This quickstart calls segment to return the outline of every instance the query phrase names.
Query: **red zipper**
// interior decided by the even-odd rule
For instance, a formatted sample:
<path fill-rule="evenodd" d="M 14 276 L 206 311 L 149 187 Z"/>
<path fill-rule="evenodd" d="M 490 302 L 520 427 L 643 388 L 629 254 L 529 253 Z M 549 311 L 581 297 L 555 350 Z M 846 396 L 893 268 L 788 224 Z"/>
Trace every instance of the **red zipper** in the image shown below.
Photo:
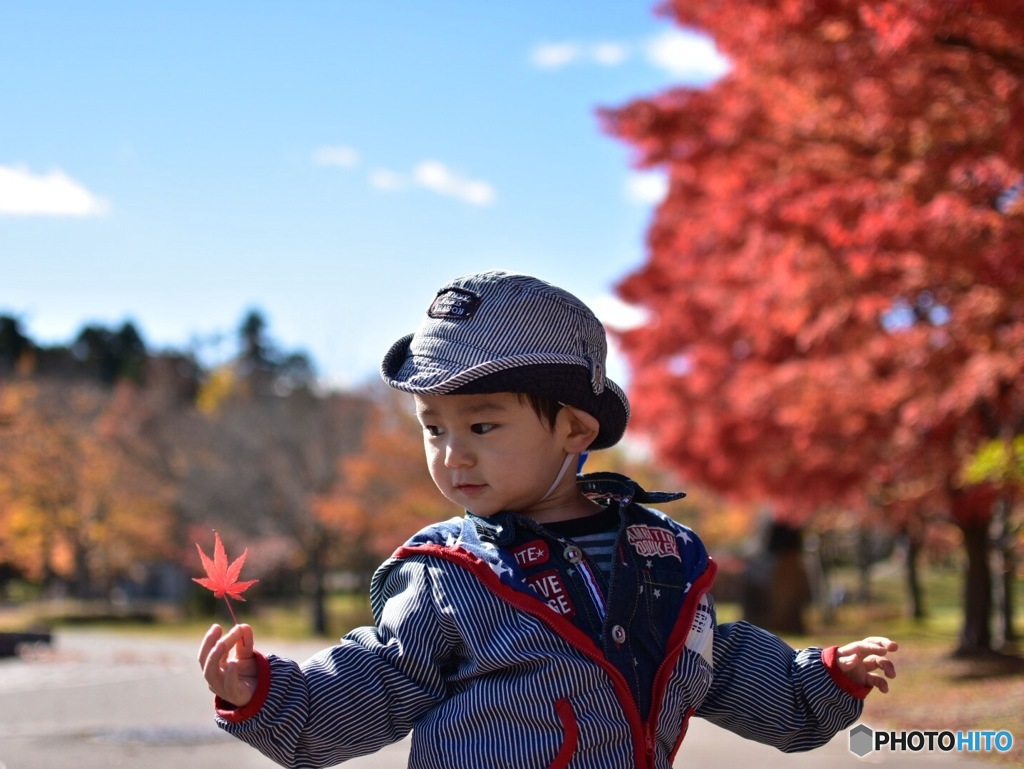
<path fill-rule="evenodd" d="M 656 729 L 665 690 L 672 672 L 679 657 L 682 653 L 701 599 L 709 591 L 717 572 L 717 563 L 709 557 L 708 566 L 691 586 L 685 609 L 680 614 L 670 635 L 668 646 L 669 650 L 659 667 L 654 680 L 651 710 L 646 727 L 649 734 Z"/>
<path fill-rule="evenodd" d="M 709 590 L 717 571 L 717 564 L 709 558 L 708 566 L 691 587 L 686 610 L 680 613 L 669 639 L 670 652 L 665 656 L 656 673 L 651 712 L 645 724 L 627 682 L 619 670 L 605 659 L 604 655 L 589 636 L 544 603 L 505 584 L 486 562 L 469 552 L 431 543 L 421 545 L 400 547 L 392 557 L 399 558 L 425 554 L 435 556 L 459 565 L 474 574 L 499 598 L 515 608 L 541 620 L 572 646 L 600 666 L 610 678 L 630 728 L 636 756 L 644 755 L 646 767 L 655 769 L 655 735 L 662 697 L 672 670 L 683 648 L 702 596 Z"/>

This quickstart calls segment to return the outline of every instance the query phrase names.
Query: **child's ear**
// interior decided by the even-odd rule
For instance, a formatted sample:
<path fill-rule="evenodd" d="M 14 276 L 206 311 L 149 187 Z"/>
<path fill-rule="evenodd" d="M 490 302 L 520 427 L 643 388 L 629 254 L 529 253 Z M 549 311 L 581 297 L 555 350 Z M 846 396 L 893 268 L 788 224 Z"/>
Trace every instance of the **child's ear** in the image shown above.
<path fill-rule="evenodd" d="M 568 431 L 564 433 L 565 441 L 565 449 L 567 453 L 581 453 L 587 450 L 596 438 L 600 429 L 599 421 L 591 414 L 575 407 L 566 405 L 559 411 L 558 418 L 564 419 Z"/>

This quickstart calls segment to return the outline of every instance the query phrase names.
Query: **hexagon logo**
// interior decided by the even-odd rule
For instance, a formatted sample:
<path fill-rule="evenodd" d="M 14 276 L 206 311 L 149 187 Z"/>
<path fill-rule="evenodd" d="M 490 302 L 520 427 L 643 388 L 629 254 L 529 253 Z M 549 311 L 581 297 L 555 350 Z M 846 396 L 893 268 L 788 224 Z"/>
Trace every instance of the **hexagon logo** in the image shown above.
<path fill-rule="evenodd" d="M 853 728 L 849 732 L 849 748 L 850 752 L 857 756 L 862 758 L 873 751 L 873 730 L 864 724 L 860 724 Z"/>

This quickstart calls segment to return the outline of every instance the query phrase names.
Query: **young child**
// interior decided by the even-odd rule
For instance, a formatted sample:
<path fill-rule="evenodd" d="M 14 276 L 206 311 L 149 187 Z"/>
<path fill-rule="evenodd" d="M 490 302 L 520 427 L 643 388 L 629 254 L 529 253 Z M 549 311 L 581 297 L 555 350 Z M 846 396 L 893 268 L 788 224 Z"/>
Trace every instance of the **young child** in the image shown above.
<path fill-rule="evenodd" d="M 694 532 L 646 506 L 684 496 L 647 492 L 623 475 L 575 475 L 581 453 L 613 446 L 625 431 L 630 406 L 623 391 L 605 376 L 606 341 L 603 326 L 582 302 L 561 289 L 529 276 L 493 271 L 458 278 L 439 290 L 417 332 L 396 342 L 382 362 L 382 376 L 390 386 L 413 394 L 431 477 L 440 491 L 467 513 L 417 533 L 377 570 L 370 587 L 375 626 L 359 628 L 303 664 L 255 651 L 251 627 L 211 628 L 198 653 L 220 726 L 287 767 L 326 767 L 378 749 L 413 732 L 409 766 L 443 769 L 491 767 L 669 768 L 694 714 L 747 737 L 791 752 L 818 747 L 856 719 L 871 688 L 886 692 L 895 667 L 885 655 L 898 646 L 886 638 L 868 638 L 840 648 L 793 650 L 775 636 L 745 622 L 718 625 L 709 593 L 717 567 Z"/>

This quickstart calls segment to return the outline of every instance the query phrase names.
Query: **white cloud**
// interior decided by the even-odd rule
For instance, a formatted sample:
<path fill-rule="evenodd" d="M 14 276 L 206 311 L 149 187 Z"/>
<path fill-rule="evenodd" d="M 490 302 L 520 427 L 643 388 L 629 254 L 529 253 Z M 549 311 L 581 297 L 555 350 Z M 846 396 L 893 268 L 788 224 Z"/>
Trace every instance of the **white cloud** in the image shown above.
<path fill-rule="evenodd" d="M 558 69 L 579 59 L 582 53 L 580 46 L 575 43 L 565 42 L 538 45 L 531 53 L 530 58 L 531 63 L 542 69 Z"/>
<path fill-rule="evenodd" d="M 621 65 L 630 58 L 634 49 L 639 48 L 650 65 L 690 84 L 707 85 L 728 72 L 730 62 L 716 48 L 712 39 L 701 33 L 691 30 L 669 29 L 636 45 L 628 42 L 610 41 L 591 43 L 569 41 L 537 45 L 530 53 L 530 62 L 539 69 L 555 70 L 576 64 L 598 65 L 611 67 Z"/>
<path fill-rule="evenodd" d="M 435 160 L 422 160 L 408 174 L 377 166 L 369 172 L 367 179 L 371 187 L 382 192 L 396 192 L 416 186 L 453 198 L 474 206 L 484 206 L 493 204 L 496 198 L 495 189 L 488 182 L 468 177 Z M 324 146 L 314 150 L 312 155 L 314 163 L 324 166 L 354 167 L 360 163 L 360 155 L 354 148 L 343 146 Z"/>
<path fill-rule="evenodd" d="M 35 175 L 24 166 L 0 166 L 0 215 L 27 216 L 31 215 L 86 217 L 105 216 L 110 210 L 110 202 L 96 196 L 80 183 L 57 168 L 44 175 Z"/>
<path fill-rule="evenodd" d="M 493 187 L 487 182 L 473 179 L 460 175 L 438 161 L 428 160 L 420 162 L 414 169 L 412 176 L 414 182 L 423 187 L 443 195 L 454 197 L 468 204 L 480 206 L 492 204 L 496 197 Z"/>
<path fill-rule="evenodd" d="M 674 77 L 679 78 L 691 83 L 709 83 L 726 74 L 730 66 L 727 58 L 719 52 L 711 38 L 693 31 L 677 30 L 668 30 L 648 40 L 644 48 L 647 60 L 654 66 L 667 72 Z"/>
<path fill-rule="evenodd" d="M 630 55 L 629 46 L 624 43 L 609 41 L 592 44 L 585 44 L 567 41 L 567 42 L 541 44 L 534 48 L 530 55 L 530 62 L 537 68 L 555 70 L 575 63 L 594 64 L 606 66 L 616 66 L 624 62 Z"/>
<path fill-rule="evenodd" d="M 394 191 L 403 189 L 407 187 L 409 183 L 408 179 L 402 174 L 387 169 L 379 168 L 370 172 L 369 179 L 369 183 L 376 189 L 383 191 Z"/>
<path fill-rule="evenodd" d="M 668 192 L 668 181 L 666 175 L 662 172 L 646 171 L 631 174 L 626 183 L 626 196 L 629 201 L 643 205 L 648 205 L 660 203 Z"/>
<path fill-rule="evenodd" d="M 610 331 L 624 332 L 641 327 L 649 322 L 650 314 L 645 308 L 629 304 L 612 294 L 608 293 L 593 297 L 584 298 L 587 304 L 606 328 Z M 608 334 L 608 345 L 607 366 L 606 373 L 610 379 L 623 387 L 628 387 L 630 374 L 628 362 L 618 343 L 617 337 L 613 334 Z"/>
<path fill-rule="evenodd" d="M 360 160 L 360 155 L 354 148 L 339 145 L 337 146 L 323 146 L 314 150 L 313 155 L 313 162 L 318 165 L 323 166 L 330 166 L 348 168 L 356 167 Z"/>
<path fill-rule="evenodd" d="M 648 322 L 650 316 L 648 311 L 644 308 L 629 304 L 611 294 L 603 294 L 588 303 L 594 313 L 606 327 L 619 331 L 625 331 L 637 328 Z"/>
<path fill-rule="evenodd" d="M 624 62 L 628 57 L 630 52 L 629 47 L 624 44 L 615 42 L 602 42 L 589 48 L 590 57 L 597 63 L 607 66 L 616 66 Z"/>

